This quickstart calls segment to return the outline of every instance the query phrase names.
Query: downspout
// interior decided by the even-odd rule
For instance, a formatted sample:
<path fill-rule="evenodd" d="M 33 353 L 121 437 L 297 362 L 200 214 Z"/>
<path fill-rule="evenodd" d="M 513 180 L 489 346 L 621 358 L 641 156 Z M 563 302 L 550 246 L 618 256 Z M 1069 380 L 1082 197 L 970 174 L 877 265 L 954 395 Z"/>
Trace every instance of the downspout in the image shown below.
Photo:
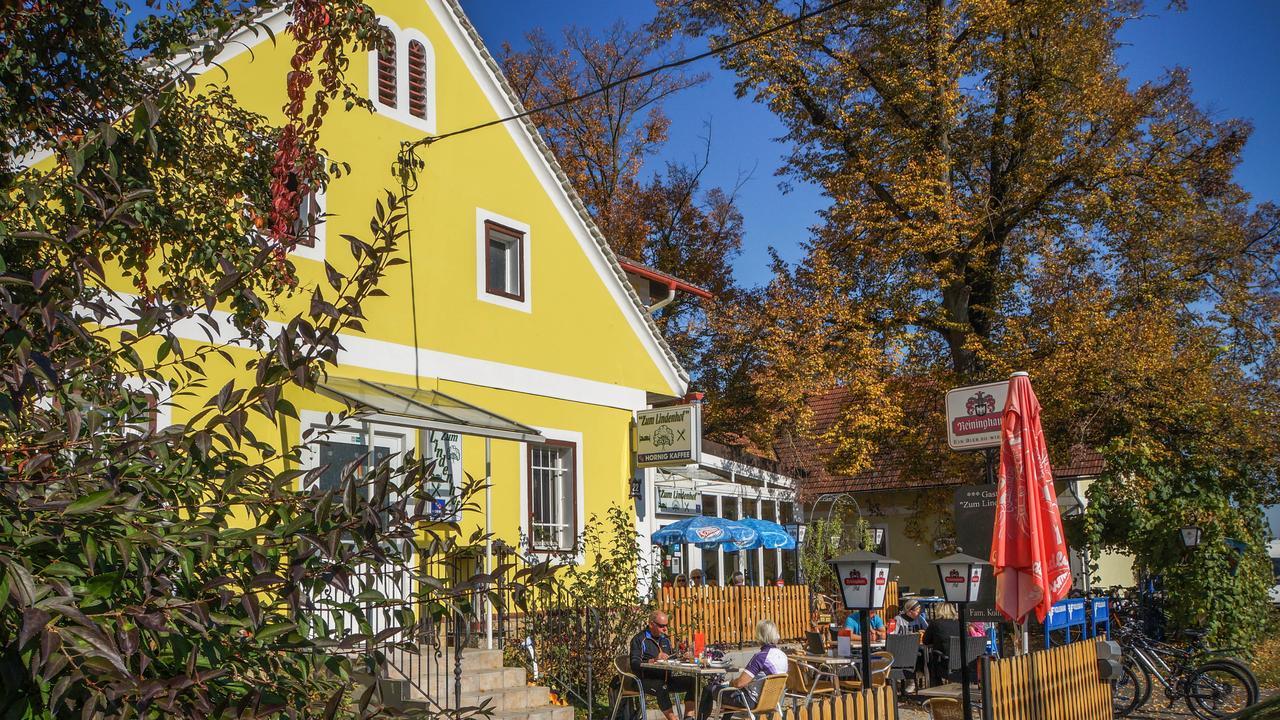
<path fill-rule="evenodd" d="M 651 313 L 655 312 L 669 304 L 676 298 L 676 285 L 673 281 L 667 284 L 667 296 L 661 300 L 649 306 L 647 310 Z"/>

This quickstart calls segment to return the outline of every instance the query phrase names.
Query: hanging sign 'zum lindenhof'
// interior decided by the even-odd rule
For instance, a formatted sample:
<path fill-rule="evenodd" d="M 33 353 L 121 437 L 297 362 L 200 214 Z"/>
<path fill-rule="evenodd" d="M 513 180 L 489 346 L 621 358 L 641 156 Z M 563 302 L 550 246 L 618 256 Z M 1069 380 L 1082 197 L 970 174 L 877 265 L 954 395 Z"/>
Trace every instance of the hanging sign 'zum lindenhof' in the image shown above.
<path fill-rule="evenodd" d="M 954 388 L 946 393 L 947 436 L 949 447 L 954 450 L 972 450 L 999 447 L 1001 438 L 1002 417 L 1007 397 L 1008 381 Z"/>
<path fill-rule="evenodd" d="M 635 458 L 637 467 L 683 466 L 698 462 L 701 451 L 701 404 L 671 406 L 638 411 L 636 415 Z"/>

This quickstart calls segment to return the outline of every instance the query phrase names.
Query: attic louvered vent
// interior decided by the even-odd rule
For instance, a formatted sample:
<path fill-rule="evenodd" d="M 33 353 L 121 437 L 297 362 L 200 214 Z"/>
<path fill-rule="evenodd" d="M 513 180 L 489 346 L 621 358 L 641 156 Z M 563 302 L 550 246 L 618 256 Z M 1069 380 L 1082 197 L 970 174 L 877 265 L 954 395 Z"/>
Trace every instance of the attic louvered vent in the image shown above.
<path fill-rule="evenodd" d="M 382 105 L 393 108 L 397 106 L 396 53 L 395 38 L 388 33 L 385 46 L 377 51 L 378 67 L 377 73 L 378 89 L 378 100 Z"/>
<path fill-rule="evenodd" d="M 411 115 L 421 119 L 427 119 L 426 70 L 426 52 L 424 46 L 419 42 L 415 40 L 408 43 L 408 79 L 409 111 Z"/>

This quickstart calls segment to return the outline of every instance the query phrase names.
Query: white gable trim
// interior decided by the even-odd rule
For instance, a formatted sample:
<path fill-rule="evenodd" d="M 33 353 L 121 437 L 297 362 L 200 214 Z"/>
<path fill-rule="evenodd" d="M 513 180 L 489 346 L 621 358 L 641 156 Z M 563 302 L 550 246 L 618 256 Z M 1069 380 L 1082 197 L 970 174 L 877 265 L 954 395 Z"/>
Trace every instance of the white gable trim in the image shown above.
<path fill-rule="evenodd" d="M 590 219 L 588 212 L 555 162 L 528 119 L 503 124 L 610 293 L 666 380 L 673 395 L 682 395 L 687 391 L 688 376 L 663 340 L 603 237 Z M 454 0 L 425 0 L 434 13 L 498 116 L 517 114 L 518 105 L 492 57 L 485 49 L 477 33 Z"/>

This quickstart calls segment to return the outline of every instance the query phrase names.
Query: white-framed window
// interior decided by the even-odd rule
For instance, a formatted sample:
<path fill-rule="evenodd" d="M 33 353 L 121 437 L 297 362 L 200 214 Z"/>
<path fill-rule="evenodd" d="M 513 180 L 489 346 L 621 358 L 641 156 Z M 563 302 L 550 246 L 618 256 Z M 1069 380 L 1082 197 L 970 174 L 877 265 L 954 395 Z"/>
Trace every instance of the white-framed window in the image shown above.
<path fill-rule="evenodd" d="M 401 29 L 386 17 L 380 17 L 379 21 L 389 35 L 383 49 L 369 52 L 369 97 L 378 113 L 390 117 L 428 133 L 436 133 L 435 55 L 432 45 L 423 33 L 415 29 Z"/>
<path fill-rule="evenodd" d="M 476 228 L 477 298 L 483 301 L 531 313 L 531 254 L 530 229 L 529 224 L 477 207 Z"/>
<path fill-rule="evenodd" d="M 537 428 L 547 441 L 540 443 L 526 443 L 521 459 L 524 486 L 520 505 L 526 520 L 523 529 L 531 553 L 566 552 L 575 550 L 576 538 L 583 528 L 583 464 L 583 445 L 581 432 Z"/>
<path fill-rule="evenodd" d="M 127 424 L 141 433 L 152 433 L 169 427 L 172 423 L 172 394 L 168 386 L 163 382 L 138 376 L 126 376 L 121 384 L 129 395 L 141 399 L 139 414 L 127 419 Z"/>
<path fill-rule="evenodd" d="M 575 444 L 562 441 L 549 441 L 541 444 L 528 444 L 528 484 L 530 515 L 529 525 L 531 549 L 538 551 L 572 551 L 577 533 L 576 512 Z"/>
<path fill-rule="evenodd" d="M 298 216 L 294 224 L 293 230 L 296 240 L 291 255 L 321 262 L 325 261 L 326 243 L 326 191 L 324 187 L 311 188 L 311 190 L 299 198 Z M 291 189 L 296 190 L 296 176 L 290 175 L 290 182 L 295 183 Z"/>

